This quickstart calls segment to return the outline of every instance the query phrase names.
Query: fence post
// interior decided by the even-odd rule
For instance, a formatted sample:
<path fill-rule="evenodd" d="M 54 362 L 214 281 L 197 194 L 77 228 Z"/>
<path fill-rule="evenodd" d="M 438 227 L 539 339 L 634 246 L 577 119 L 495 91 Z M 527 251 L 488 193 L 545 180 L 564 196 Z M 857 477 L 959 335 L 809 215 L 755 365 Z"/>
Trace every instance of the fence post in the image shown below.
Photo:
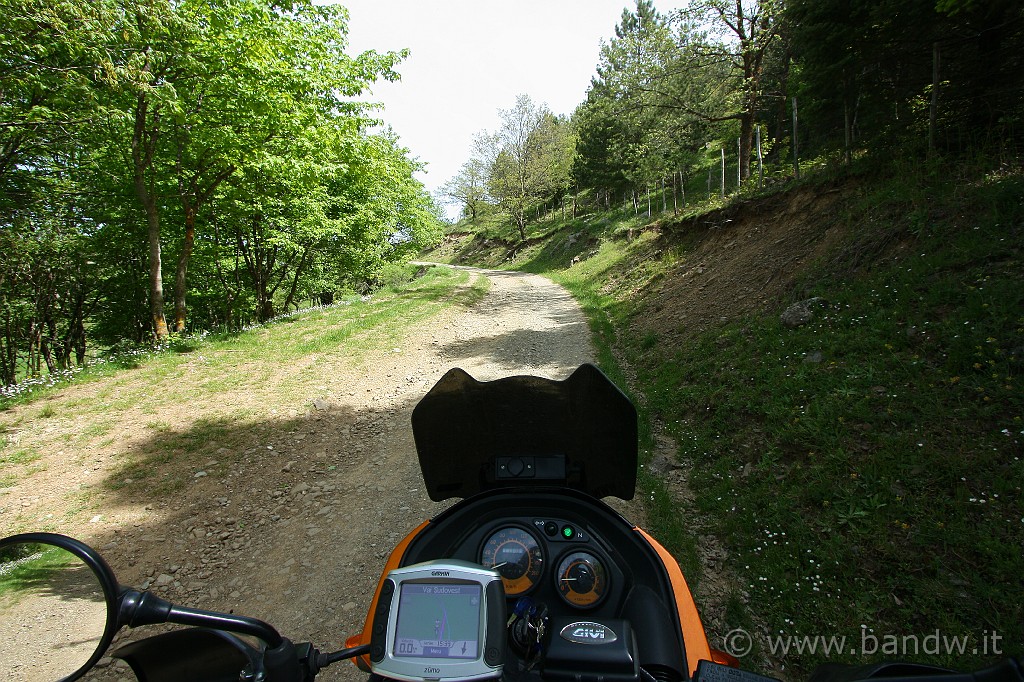
<path fill-rule="evenodd" d="M 755 129 L 756 133 L 756 140 L 758 163 L 759 189 L 763 189 L 764 184 L 763 163 L 761 140 L 760 125 L 757 125 Z"/>
<path fill-rule="evenodd" d="M 798 122 L 797 99 L 794 95 L 792 99 L 792 117 L 793 129 L 792 133 L 793 145 L 793 158 L 795 179 L 800 180 L 799 156 L 798 151 Z"/>
<path fill-rule="evenodd" d="M 726 166 L 726 162 L 724 146 L 721 149 L 721 166 L 720 177 L 721 181 L 720 186 L 720 198 L 725 199 Z"/>
<path fill-rule="evenodd" d="M 939 41 L 933 42 L 933 62 L 932 87 L 929 116 L 928 141 L 928 151 L 929 155 L 934 154 L 935 150 L 935 140 L 937 116 L 938 95 L 940 82 L 939 78 L 940 58 L 940 50 Z"/>
<path fill-rule="evenodd" d="M 737 160 L 737 193 L 739 193 L 741 186 L 742 182 L 741 171 L 742 139 L 738 137 L 737 142 L 737 153 L 738 151 Z"/>

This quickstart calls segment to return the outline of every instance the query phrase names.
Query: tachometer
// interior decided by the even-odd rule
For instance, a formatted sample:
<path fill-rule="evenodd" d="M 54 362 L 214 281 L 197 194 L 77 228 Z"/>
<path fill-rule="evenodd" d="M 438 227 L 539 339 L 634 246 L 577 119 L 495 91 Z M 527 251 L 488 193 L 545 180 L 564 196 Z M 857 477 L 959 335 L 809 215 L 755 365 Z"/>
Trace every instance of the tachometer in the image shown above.
<path fill-rule="evenodd" d="M 559 593 L 566 602 L 577 607 L 589 608 L 597 605 L 607 593 L 608 587 L 607 573 L 604 566 L 598 558 L 588 552 L 579 551 L 570 553 L 561 559 L 555 578 Z"/>
<path fill-rule="evenodd" d="M 542 549 L 532 534 L 522 528 L 509 526 L 498 530 L 491 534 L 482 547 L 480 563 L 486 567 L 495 569 L 502 577 L 505 592 L 507 596 L 517 596 L 528 592 L 541 578 L 544 559 Z"/>

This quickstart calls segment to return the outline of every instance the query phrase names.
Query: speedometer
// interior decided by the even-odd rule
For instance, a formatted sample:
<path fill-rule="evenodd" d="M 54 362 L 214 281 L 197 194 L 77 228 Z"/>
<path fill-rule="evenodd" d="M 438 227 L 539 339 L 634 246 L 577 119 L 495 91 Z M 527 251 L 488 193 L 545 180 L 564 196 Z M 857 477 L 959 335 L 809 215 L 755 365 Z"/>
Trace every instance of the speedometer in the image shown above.
<path fill-rule="evenodd" d="M 544 559 L 542 549 L 531 533 L 519 527 L 509 526 L 500 529 L 491 534 L 482 546 L 480 563 L 484 566 L 496 570 L 501 575 L 506 596 L 516 596 L 526 593 L 536 585 L 541 578 Z"/>

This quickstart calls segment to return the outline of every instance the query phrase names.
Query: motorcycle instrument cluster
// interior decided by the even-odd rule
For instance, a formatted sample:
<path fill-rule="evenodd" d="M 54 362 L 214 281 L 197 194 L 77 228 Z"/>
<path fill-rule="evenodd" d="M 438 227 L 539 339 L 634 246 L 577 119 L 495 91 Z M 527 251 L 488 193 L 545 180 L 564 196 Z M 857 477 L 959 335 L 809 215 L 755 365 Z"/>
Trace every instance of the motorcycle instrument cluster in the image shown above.
<path fill-rule="evenodd" d="M 546 550 L 551 551 L 558 562 L 556 570 L 551 578 L 560 597 L 570 606 L 587 609 L 597 606 L 608 593 L 609 578 L 607 569 L 601 559 L 593 553 L 578 549 L 578 542 L 589 542 L 590 538 L 586 533 L 567 523 L 535 520 L 533 525 L 544 535 L 544 543 L 539 542 L 535 534 L 523 526 L 503 526 L 491 532 L 487 537 L 480 552 L 480 564 L 500 573 L 506 595 L 510 597 L 518 597 L 531 591 L 543 581 Z M 567 544 L 565 553 L 559 558 L 558 545 Z"/>
<path fill-rule="evenodd" d="M 544 560 L 543 552 L 538 542 L 531 533 L 519 527 L 509 526 L 497 530 L 490 535 L 483 545 L 480 563 L 484 566 L 497 571 L 501 575 L 506 595 L 512 597 L 524 594 L 533 588 L 541 578 Z"/>

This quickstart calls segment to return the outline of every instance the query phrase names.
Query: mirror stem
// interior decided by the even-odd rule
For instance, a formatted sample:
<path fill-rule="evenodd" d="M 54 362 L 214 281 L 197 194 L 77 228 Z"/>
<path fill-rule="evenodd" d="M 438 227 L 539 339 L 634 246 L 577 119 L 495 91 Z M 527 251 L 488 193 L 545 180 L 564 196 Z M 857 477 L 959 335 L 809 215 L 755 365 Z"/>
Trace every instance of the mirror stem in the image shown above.
<path fill-rule="evenodd" d="M 212 628 L 256 637 L 265 642 L 268 648 L 273 649 L 280 647 L 284 640 L 278 632 L 269 624 L 257 619 L 177 606 L 150 593 L 133 590 L 122 590 L 120 598 L 119 622 L 134 627 L 144 625 L 165 623 Z"/>

